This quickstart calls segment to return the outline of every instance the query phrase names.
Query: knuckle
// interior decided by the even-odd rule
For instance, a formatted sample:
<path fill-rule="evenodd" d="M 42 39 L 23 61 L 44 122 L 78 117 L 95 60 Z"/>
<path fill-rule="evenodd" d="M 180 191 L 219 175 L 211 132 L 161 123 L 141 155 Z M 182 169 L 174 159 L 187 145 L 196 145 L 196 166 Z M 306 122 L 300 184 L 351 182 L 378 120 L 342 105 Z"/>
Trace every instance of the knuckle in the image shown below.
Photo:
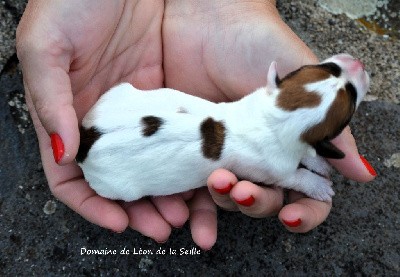
<path fill-rule="evenodd" d="M 48 120 L 52 117 L 52 109 L 50 108 L 51 106 L 48 100 L 42 98 L 38 98 L 33 96 L 33 106 L 42 122 L 44 121 L 44 122 Z"/>
<path fill-rule="evenodd" d="M 51 193 L 54 197 L 58 199 L 59 197 L 59 190 L 57 189 L 57 185 L 55 184 L 49 183 L 49 188 Z"/>
<path fill-rule="evenodd" d="M 55 119 L 56 121 L 56 115 L 54 109 L 51 107 L 53 106 L 50 100 L 37 97 L 33 95 L 32 97 L 33 109 L 36 114 L 38 119 L 41 124 L 48 132 L 53 128 L 54 128 L 53 123 Z M 33 112 L 32 110 L 31 113 Z"/>

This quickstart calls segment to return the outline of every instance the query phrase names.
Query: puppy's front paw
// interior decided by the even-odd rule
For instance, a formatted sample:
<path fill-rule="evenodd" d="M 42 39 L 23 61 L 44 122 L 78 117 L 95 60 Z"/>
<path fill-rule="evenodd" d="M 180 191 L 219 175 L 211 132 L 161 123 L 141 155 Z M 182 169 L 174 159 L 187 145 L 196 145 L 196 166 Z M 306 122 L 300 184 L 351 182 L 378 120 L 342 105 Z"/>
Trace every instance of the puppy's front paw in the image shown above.
<path fill-rule="evenodd" d="M 329 178 L 332 170 L 332 168 L 325 159 L 320 156 L 311 157 L 309 156 L 305 156 L 301 161 L 301 165 L 302 165 L 307 169 L 324 177 Z"/>
<path fill-rule="evenodd" d="M 312 190 L 306 191 L 306 195 L 312 198 L 320 201 L 331 202 L 332 198 L 335 194 L 332 188 L 332 182 L 329 180 L 318 176 L 318 185 L 312 187 Z"/>
<path fill-rule="evenodd" d="M 334 194 L 332 187 L 331 187 L 333 183 L 328 179 L 310 171 L 310 170 L 304 168 L 300 168 L 293 175 L 288 178 L 278 182 L 278 185 L 282 187 L 295 190 L 303 193 L 309 197 L 321 201 L 331 201 Z"/>

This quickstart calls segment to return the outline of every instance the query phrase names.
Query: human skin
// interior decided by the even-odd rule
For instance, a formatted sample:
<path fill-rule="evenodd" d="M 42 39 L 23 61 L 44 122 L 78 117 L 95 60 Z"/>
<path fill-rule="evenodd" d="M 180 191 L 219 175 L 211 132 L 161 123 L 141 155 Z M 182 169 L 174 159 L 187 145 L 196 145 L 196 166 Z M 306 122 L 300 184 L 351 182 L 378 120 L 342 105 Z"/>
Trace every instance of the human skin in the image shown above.
<path fill-rule="evenodd" d="M 116 202 L 98 196 L 85 182 L 81 171 L 74 160 L 79 144 L 79 123 L 87 111 L 106 90 L 121 82 L 129 82 L 139 89 L 153 89 L 167 86 L 217 102 L 236 100 L 258 87 L 265 85 L 268 66 L 275 59 L 278 63 L 278 71 L 281 76 L 303 65 L 318 62 L 314 54 L 292 31 L 280 18 L 275 6 L 275 1 L 240 1 L 224 0 L 214 1 L 192 0 L 125 0 L 112 1 L 104 0 L 35 0 L 30 0 L 17 30 L 17 52 L 22 66 L 27 102 L 38 137 L 43 166 L 51 190 L 55 197 L 89 221 L 116 232 L 123 232 L 128 226 L 159 242 L 167 241 L 173 227 L 181 227 L 189 218 L 193 240 L 204 249 L 210 249 L 216 241 L 217 231 L 216 205 L 228 210 L 236 210 L 253 217 L 264 217 L 278 214 L 282 222 L 297 222 L 300 218 L 301 224 L 284 224 L 291 232 L 306 232 L 314 228 L 325 220 L 331 210 L 331 203 L 316 201 L 294 192 L 289 192 L 289 204 L 283 206 L 283 193 L 282 189 L 260 187 L 248 181 L 238 181 L 235 175 L 223 169 L 218 170 L 209 177 L 207 188 L 175 195 L 140 200 L 129 203 Z M 360 160 L 354 140 L 348 128 L 333 142 L 346 153 L 346 159 L 331 162 L 346 177 L 363 182 L 370 181 L 374 177 Z M 65 151 L 58 165 L 54 160 L 49 134 L 58 134 L 63 142 Z M 231 183 L 231 190 L 222 195 L 214 189 L 223 189 Z M 237 204 L 250 197 L 254 200 L 251 206 Z"/>

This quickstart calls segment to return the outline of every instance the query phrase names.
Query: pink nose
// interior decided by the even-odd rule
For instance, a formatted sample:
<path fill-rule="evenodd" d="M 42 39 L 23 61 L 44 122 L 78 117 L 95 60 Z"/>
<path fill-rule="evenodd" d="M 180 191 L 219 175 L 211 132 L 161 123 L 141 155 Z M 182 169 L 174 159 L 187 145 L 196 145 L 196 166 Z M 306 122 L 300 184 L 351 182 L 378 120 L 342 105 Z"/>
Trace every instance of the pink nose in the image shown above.
<path fill-rule="evenodd" d="M 359 60 L 354 60 L 354 64 L 356 65 L 353 65 L 357 68 L 361 67 L 363 71 L 364 69 L 365 71 L 365 65 Z"/>
<path fill-rule="evenodd" d="M 360 70 L 364 71 L 365 70 L 365 66 L 360 60 L 356 59 L 351 56 L 347 54 L 340 54 L 342 55 L 337 55 L 337 59 L 343 62 L 346 66 L 352 72 L 360 71 Z"/>

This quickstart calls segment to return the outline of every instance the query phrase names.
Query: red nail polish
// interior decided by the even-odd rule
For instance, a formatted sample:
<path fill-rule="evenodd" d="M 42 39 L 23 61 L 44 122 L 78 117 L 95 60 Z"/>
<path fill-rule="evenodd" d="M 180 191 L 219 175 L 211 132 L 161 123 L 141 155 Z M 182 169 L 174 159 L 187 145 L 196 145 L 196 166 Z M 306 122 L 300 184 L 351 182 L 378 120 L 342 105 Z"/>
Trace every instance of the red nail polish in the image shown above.
<path fill-rule="evenodd" d="M 62 158 L 64 154 L 64 146 L 63 142 L 61 138 L 58 134 L 54 133 L 50 135 L 51 140 L 51 144 L 53 151 L 54 158 L 56 163 L 59 163 Z"/>
<path fill-rule="evenodd" d="M 253 205 L 255 201 L 255 198 L 252 196 L 249 197 L 249 198 L 242 200 L 236 200 L 235 198 L 235 202 L 240 205 L 247 207 L 249 207 Z"/>
<path fill-rule="evenodd" d="M 217 192 L 222 195 L 228 194 L 231 190 L 233 187 L 233 185 L 232 184 L 228 184 L 226 187 L 222 188 L 217 188 L 213 187 L 213 189 Z"/>
<path fill-rule="evenodd" d="M 283 223 L 289 227 L 299 227 L 301 225 L 302 221 L 300 218 L 298 219 L 293 221 L 289 221 L 283 220 Z"/>
<path fill-rule="evenodd" d="M 361 154 L 360 156 L 361 160 L 369 172 L 372 176 L 377 176 L 377 174 L 373 167 L 370 164 Z"/>

